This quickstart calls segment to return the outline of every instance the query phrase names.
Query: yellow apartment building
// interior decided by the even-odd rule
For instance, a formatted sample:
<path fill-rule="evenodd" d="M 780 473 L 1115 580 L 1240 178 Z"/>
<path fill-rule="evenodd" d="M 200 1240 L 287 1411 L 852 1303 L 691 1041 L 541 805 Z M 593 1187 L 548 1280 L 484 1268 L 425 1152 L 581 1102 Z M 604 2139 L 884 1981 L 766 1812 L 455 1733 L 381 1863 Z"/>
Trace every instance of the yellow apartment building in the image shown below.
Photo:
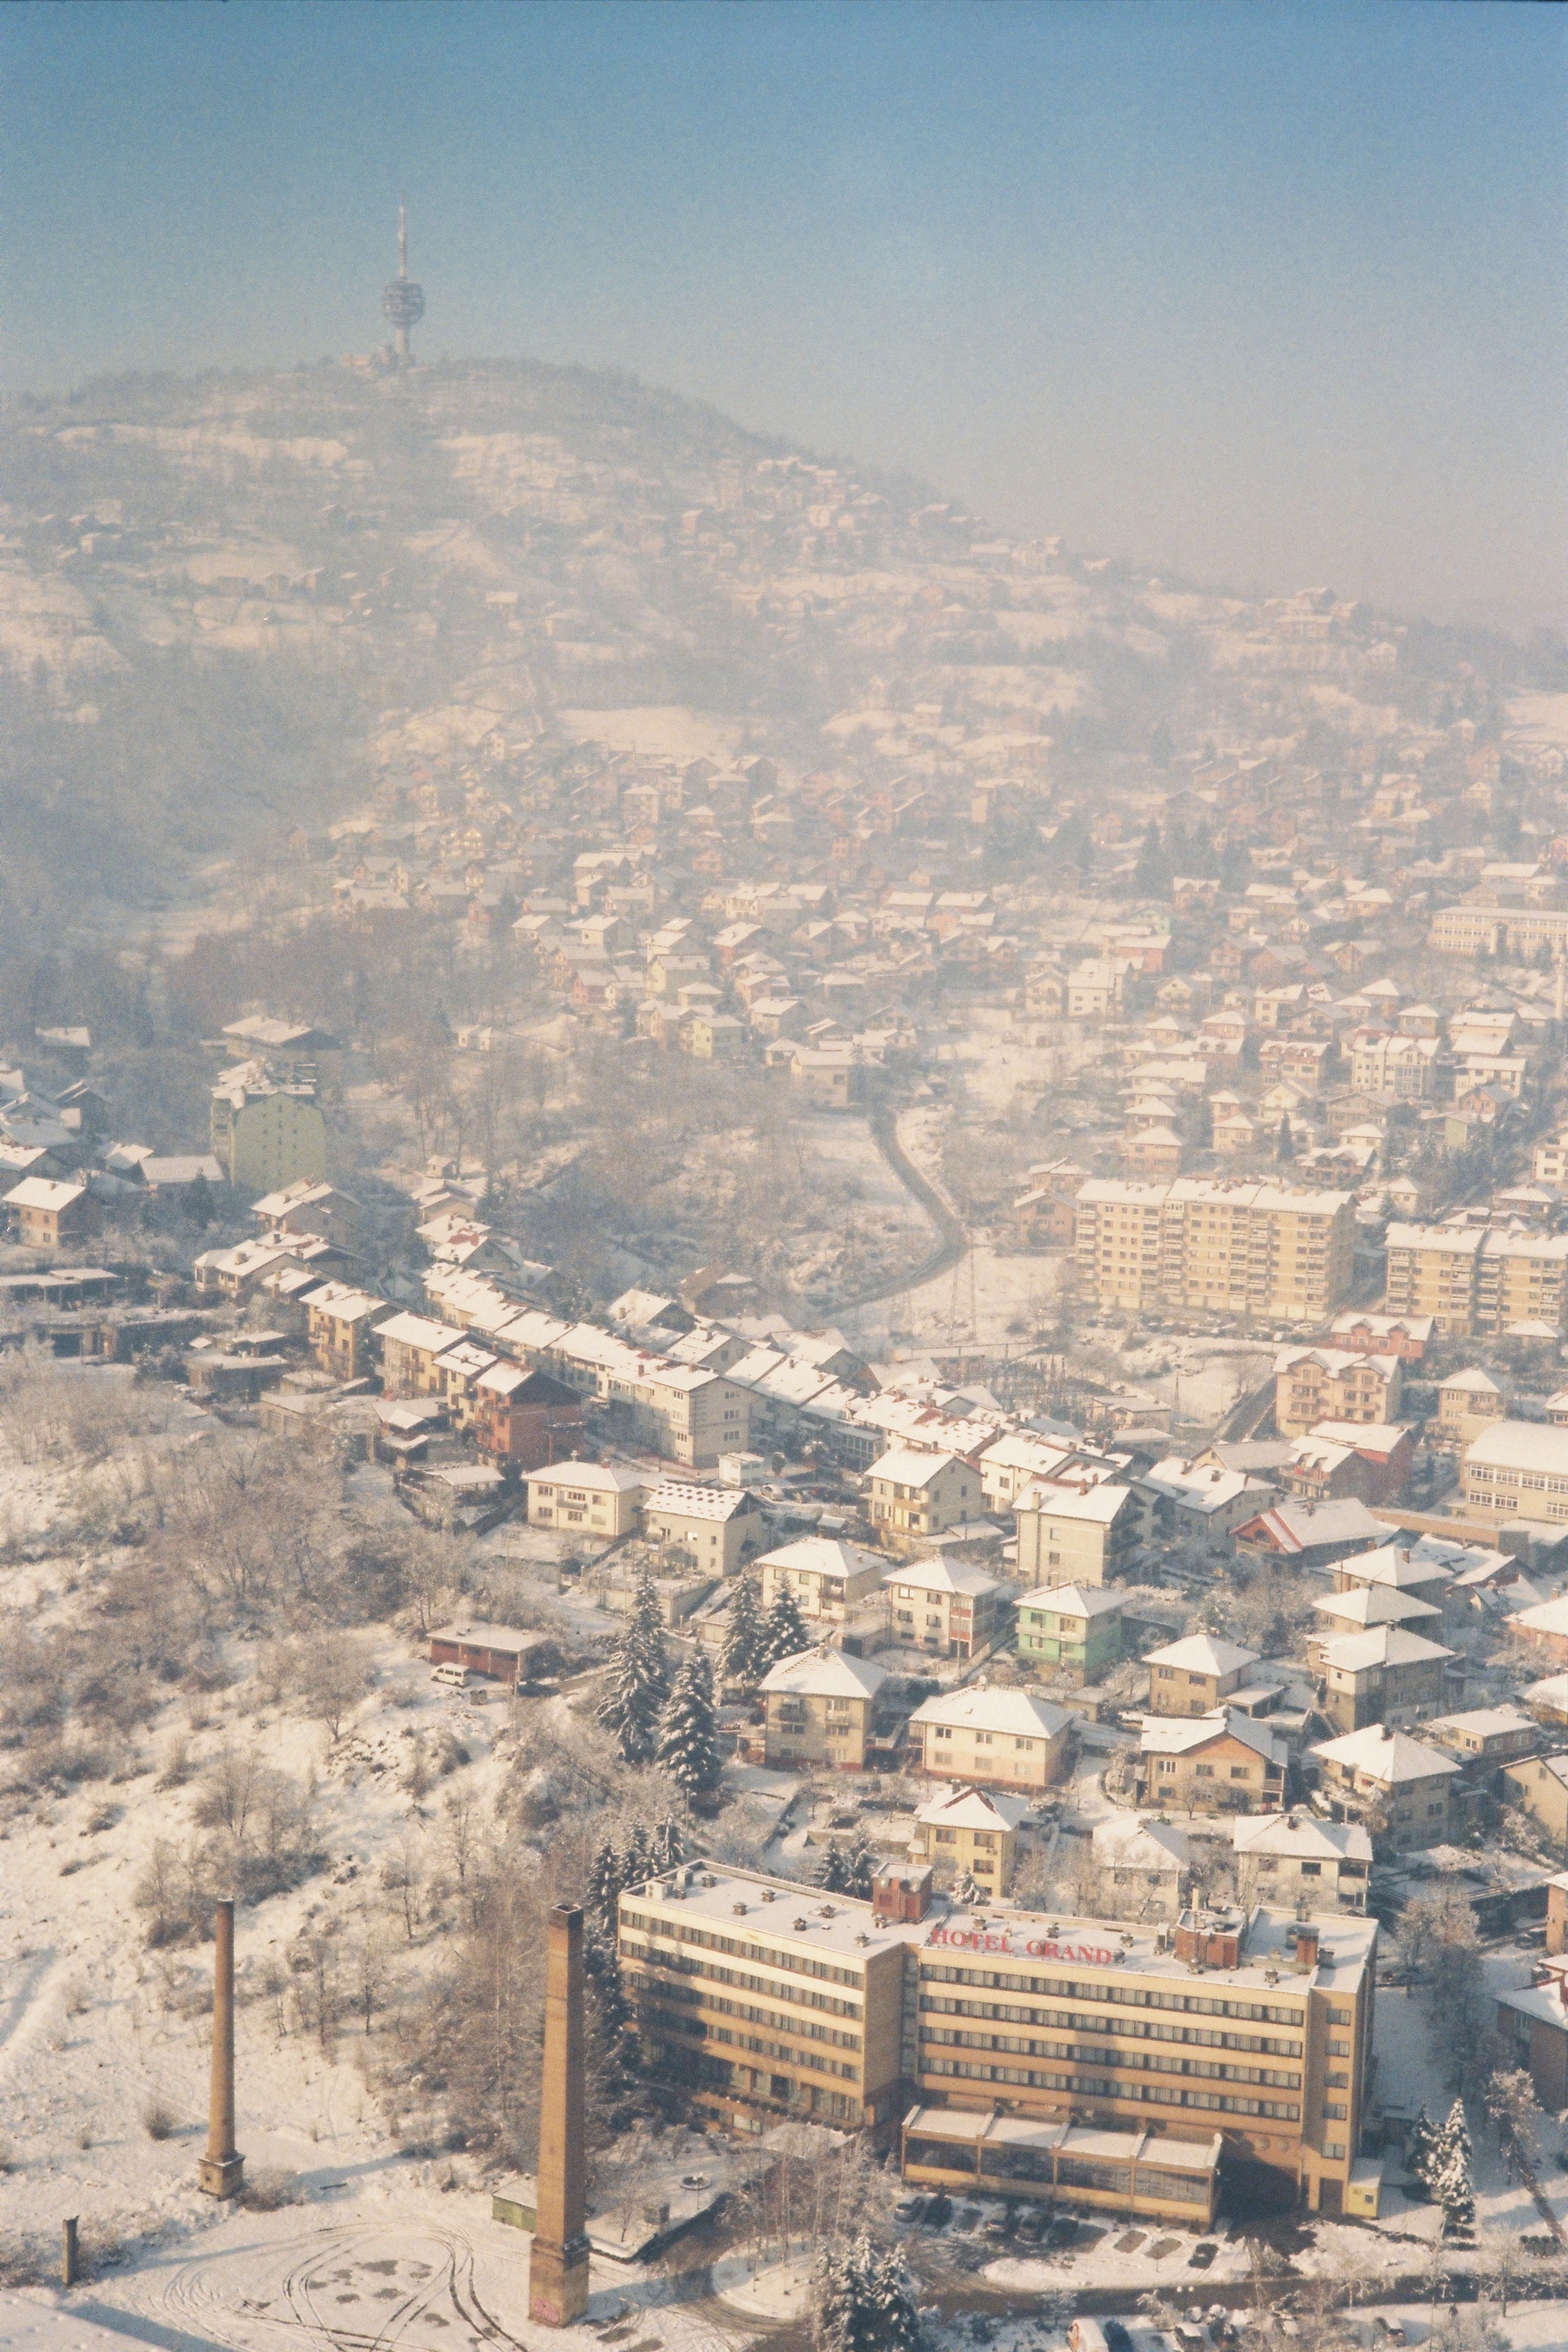
<path fill-rule="evenodd" d="M 1215 1312 L 1300 1322 L 1321 1318 L 1336 1307 L 1349 1292 L 1353 1246 L 1353 1198 L 1349 1192 L 1302 1190 L 1241 1180 L 1180 1178 L 1164 1185 L 1095 1178 L 1076 1197 L 1074 1255 L 1080 1293 L 1096 1304 L 1146 1311 Z"/>

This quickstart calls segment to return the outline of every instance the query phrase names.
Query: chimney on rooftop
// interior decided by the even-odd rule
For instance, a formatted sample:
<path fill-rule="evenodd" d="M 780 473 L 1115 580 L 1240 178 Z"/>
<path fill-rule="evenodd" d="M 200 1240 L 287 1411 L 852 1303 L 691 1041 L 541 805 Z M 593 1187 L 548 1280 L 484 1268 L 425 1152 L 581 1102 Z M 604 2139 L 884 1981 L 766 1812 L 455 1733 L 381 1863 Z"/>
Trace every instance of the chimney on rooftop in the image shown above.
<path fill-rule="evenodd" d="M 1291 1932 L 1296 1948 L 1295 1967 L 1299 1973 L 1310 1973 L 1318 1965 L 1320 1944 L 1319 1928 L 1315 1923 L 1309 1922 L 1297 1925 Z"/>

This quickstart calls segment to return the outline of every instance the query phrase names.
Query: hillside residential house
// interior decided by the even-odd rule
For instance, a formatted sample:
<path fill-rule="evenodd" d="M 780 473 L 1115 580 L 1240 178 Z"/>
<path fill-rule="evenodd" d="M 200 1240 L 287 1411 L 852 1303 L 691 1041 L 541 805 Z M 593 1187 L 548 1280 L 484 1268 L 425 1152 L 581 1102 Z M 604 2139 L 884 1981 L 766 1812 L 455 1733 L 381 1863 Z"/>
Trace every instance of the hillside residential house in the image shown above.
<path fill-rule="evenodd" d="M 872 1465 L 868 1477 L 871 1523 L 892 1549 L 903 1550 L 984 1514 L 979 1475 L 970 1462 L 953 1455 L 896 1446 L 884 1453 Z"/>
<path fill-rule="evenodd" d="M 1469 1368 L 1453 1374 L 1439 1384 L 1436 1437 L 1455 1449 L 1465 1445 L 1506 1414 L 1506 1401 L 1500 1385 L 1482 1369 Z"/>
<path fill-rule="evenodd" d="M 1212 1715 L 1187 1721 L 1146 1716 L 1140 1742 L 1138 1802 L 1142 1807 L 1205 1812 L 1278 1809 L 1283 1799 L 1288 1761 L 1287 1743 L 1262 1722 L 1223 1707 Z"/>
<path fill-rule="evenodd" d="M 1141 1919 L 1176 1916 L 1182 1907 L 1183 1883 L 1191 1872 L 1191 1847 L 1185 1832 L 1173 1823 L 1121 1809 L 1095 1822 L 1091 1839 L 1092 1860 L 1109 1885 L 1108 1906 L 1116 1916 Z"/>
<path fill-rule="evenodd" d="M 1244 1901 L 1288 1904 L 1303 1897 L 1315 1907 L 1330 1905 L 1352 1912 L 1365 1913 L 1373 1853 L 1372 1839 L 1360 1822 L 1329 1822 L 1300 1809 L 1235 1821 L 1232 1831 L 1239 1885 Z"/>
<path fill-rule="evenodd" d="M 736 1570 L 763 1540 L 764 1519 L 760 1502 L 746 1489 L 721 1488 L 666 1480 L 647 1493 L 643 1507 L 643 1529 L 647 1539 L 686 1554 L 700 1570 L 723 1576 Z"/>
<path fill-rule="evenodd" d="M 779 1661 L 765 1675 L 759 1689 L 764 1711 L 763 1761 L 771 1768 L 823 1767 L 857 1769 L 864 1768 L 878 1693 L 887 1676 L 876 1663 L 837 1651 L 816 1649 Z"/>
<path fill-rule="evenodd" d="M 1506 1620 L 1510 1632 L 1517 1639 L 1541 1651 L 1556 1665 L 1568 1667 L 1568 1595 L 1531 1606 Z M 1531 1686 L 1531 1697 L 1544 1687 L 1539 1684 Z"/>
<path fill-rule="evenodd" d="M 1059 1680 L 1079 1684 L 1095 1682 L 1120 1662 L 1123 1647 L 1123 1597 L 1120 1591 L 1068 1584 L 1030 1591 L 1018 1604 L 1016 1650 L 1021 1660 L 1035 1663 Z"/>
<path fill-rule="evenodd" d="M 929 1698 L 910 1716 L 907 1729 L 907 1769 L 966 1782 L 1037 1791 L 1054 1785 L 1066 1774 L 1073 1717 L 1043 1699 L 1018 1689 L 987 1688 L 982 1684 Z"/>
<path fill-rule="evenodd" d="M 1423 1737 L 1474 1766 L 1488 1769 L 1535 1753 L 1543 1745 L 1541 1727 L 1531 1716 L 1514 1705 L 1505 1704 L 1429 1719 L 1423 1727 Z"/>
<path fill-rule="evenodd" d="M 1318 1502 L 1294 1498 L 1282 1501 L 1236 1529 L 1236 1549 L 1240 1554 L 1287 1561 L 1304 1568 L 1329 1565 L 1356 1552 L 1367 1550 L 1386 1539 L 1388 1529 L 1360 1499 Z"/>
<path fill-rule="evenodd" d="M 1005 1897 L 1010 1891 L 1015 1872 L 1019 1830 L 1031 1812 L 1027 1799 L 1002 1790 L 966 1786 L 942 1793 L 917 1810 L 910 1853 L 930 1862 L 940 1874 L 973 1878 L 983 1899 Z"/>
<path fill-rule="evenodd" d="M 370 1373 L 374 1360 L 374 1328 L 376 1318 L 385 1313 L 385 1300 L 335 1279 L 305 1293 L 300 1301 L 306 1311 L 309 1345 L 319 1367 L 339 1381 L 356 1381 Z"/>
<path fill-rule="evenodd" d="M 1563 1859 L 1568 1862 L 1568 1752 L 1560 1752 L 1504 1765 L 1500 1775 L 1510 1798 L 1537 1822 Z"/>
<path fill-rule="evenodd" d="M 1363 1632 L 1342 1634 L 1322 1643 L 1316 1655 L 1326 1687 L 1323 1710 L 1338 1733 L 1351 1733 L 1371 1724 L 1407 1725 L 1442 1706 L 1447 1693 L 1447 1670 L 1457 1653 L 1395 1624 L 1382 1624 Z"/>
<path fill-rule="evenodd" d="M 1067 1581 L 1087 1587 L 1100 1587 L 1142 1540 L 1146 1524 L 1144 1507 L 1131 1486 L 1110 1481 L 1099 1484 L 1050 1481 L 1026 1487 L 1016 1502 L 1016 1573 L 1020 1585 L 1054 1587 Z"/>
<path fill-rule="evenodd" d="M 1308 1752 L 1320 1767 L 1323 1789 L 1337 1819 L 1362 1820 L 1376 1842 L 1394 1848 L 1424 1847 L 1447 1841 L 1449 1823 L 1449 1785 L 1461 1768 L 1452 1758 L 1390 1726 L 1371 1726 L 1319 1745 Z"/>
<path fill-rule="evenodd" d="M 1143 1662 L 1151 1669 L 1150 1707 L 1154 1716 L 1206 1717 L 1240 1686 L 1258 1660 L 1258 1654 L 1205 1633 L 1187 1636 L 1146 1654 Z"/>
<path fill-rule="evenodd" d="M 770 1610 L 782 1591 L 788 1591 L 804 1619 L 843 1622 L 882 1597 L 882 1580 L 889 1565 L 885 1556 L 838 1539 L 817 1536 L 805 1538 L 765 1552 L 753 1564 L 761 1584 L 761 1606 Z"/>
<path fill-rule="evenodd" d="M 473 1427 L 478 1448 L 490 1458 L 531 1472 L 579 1454 L 585 1442 L 583 1402 L 576 1391 L 552 1376 L 530 1366 L 498 1360 L 478 1375 L 473 1385 Z"/>
<path fill-rule="evenodd" d="M 374 1328 L 381 1347 L 383 1388 L 387 1398 L 406 1399 L 445 1395 L 446 1384 L 439 1360 L 465 1339 L 463 1331 L 404 1310 Z"/>
<path fill-rule="evenodd" d="M 637 1526 L 647 1481 L 646 1475 L 622 1466 L 584 1461 L 570 1461 L 531 1473 L 528 1480 L 530 1524 L 574 1534 L 612 1540 L 633 1532 Z"/>
<path fill-rule="evenodd" d="M 1438 1559 L 1429 1557 L 1421 1546 L 1395 1541 L 1381 1545 L 1375 1549 L 1345 1557 L 1335 1563 L 1332 1573 L 1333 1590 L 1348 1593 L 1362 1586 L 1379 1586 L 1441 1608 L 1445 1607 L 1453 1580 L 1452 1570 Z"/>
<path fill-rule="evenodd" d="M 29 1175 L 3 1195 L 12 1234 L 25 1247 L 52 1250 L 69 1246 L 96 1230 L 96 1207 L 85 1184 Z"/>
<path fill-rule="evenodd" d="M 916 1647 L 942 1656 L 963 1659 L 982 1657 L 994 1646 L 1006 1622 L 1006 1590 L 975 1564 L 941 1554 L 893 1570 L 885 1576 L 893 1643 Z"/>
<path fill-rule="evenodd" d="M 1288 1349 L 1276 1357 L 1275 1421 L 1281 1437 L 1305 1436 L 1325 1421 L 1374 1424 L 1395 1421 L 1402 1393 L 1403 1368 L 1398 1354 L 1354 1354 L 1328 1348 Z"/>

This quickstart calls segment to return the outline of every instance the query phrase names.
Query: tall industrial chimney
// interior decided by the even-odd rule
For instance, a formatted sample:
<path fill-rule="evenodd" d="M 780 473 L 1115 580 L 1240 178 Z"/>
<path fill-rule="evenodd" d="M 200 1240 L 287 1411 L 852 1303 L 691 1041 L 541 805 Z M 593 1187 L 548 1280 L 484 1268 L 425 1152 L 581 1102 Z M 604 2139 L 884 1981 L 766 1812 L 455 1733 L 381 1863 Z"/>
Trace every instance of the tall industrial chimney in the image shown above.
<path fill-rule="evenodd" d="M 244 2158 L 235 2147 L 234 2019 L 234 1899 L 226 1897 L 216 1904 L 215 1918 L 215 1974 L 208 2143 L 198 2165 L 198 2187 L 211 2196 L 226 2199 L 237 2195 L 242 2186 Z"/>
<path fill-rule="evenodd" d="M 557 1906 L 548 1920 L 545 2028 L 536 2193 L 536 2225 L 530 2256 L 529 2306 L 531 2319 L 549 2326 L 573 2326 L 584 2315 L 588 2305 L 589 2251 L 585 2222 L 584 1914 L 579 1906 Z"/>

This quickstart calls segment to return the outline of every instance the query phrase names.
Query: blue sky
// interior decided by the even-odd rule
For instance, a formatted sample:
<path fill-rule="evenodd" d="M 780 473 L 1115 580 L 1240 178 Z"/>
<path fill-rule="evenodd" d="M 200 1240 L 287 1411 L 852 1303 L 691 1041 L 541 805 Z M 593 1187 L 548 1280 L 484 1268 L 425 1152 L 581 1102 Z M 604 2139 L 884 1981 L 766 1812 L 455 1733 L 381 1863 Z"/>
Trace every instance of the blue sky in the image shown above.
<path fill-rule="evenodd" d="M 950 5 L 696 0 L 76 0 L 0 9 L 0 385 L 61 386 L 117 368 L 291 362 L 374 342 L 399 185 L 409 189 L 413 268 L 429 297 L 420 349 L 617 365 L 811 446 L 919 472 L 1001 522 L 1246 586 L 1325 582 L 1412 610 L 1495 619 L 1517 630 L 1568 618 L 1568 10 L 1429 0 Z"/>

